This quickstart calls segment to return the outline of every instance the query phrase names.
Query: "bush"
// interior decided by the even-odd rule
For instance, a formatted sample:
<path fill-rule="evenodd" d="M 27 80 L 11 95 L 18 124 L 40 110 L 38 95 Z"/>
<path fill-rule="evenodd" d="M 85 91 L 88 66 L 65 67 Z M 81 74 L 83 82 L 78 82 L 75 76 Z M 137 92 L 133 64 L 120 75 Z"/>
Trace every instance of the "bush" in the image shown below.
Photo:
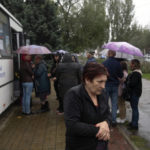
<path fill-rule="evenodd" d="M 141 69 L 143 73 L 150 73 L 150 62 L 142 61 L 141 64 Z"/>

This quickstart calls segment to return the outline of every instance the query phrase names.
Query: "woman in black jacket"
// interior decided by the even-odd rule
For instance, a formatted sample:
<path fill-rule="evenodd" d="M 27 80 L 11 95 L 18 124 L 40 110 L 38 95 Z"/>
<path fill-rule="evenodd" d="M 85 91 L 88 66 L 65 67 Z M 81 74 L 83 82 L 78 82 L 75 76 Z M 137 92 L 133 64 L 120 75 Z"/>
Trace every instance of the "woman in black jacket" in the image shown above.
<path fill-rule="evenodd" d="M 53 64 L 52 65 L 50 73 L 51 71 L 51 77 L 55 78 L 56 76 L 56 69 L 61 59 L 61 57 L 59 53 L 55 53 L 57 54 L 54 54 L 53 59 Z M 54 87 L 56 94 L 57 100 L 59 100 L 59 95 L 58 84 L 58 80 L 56 80 L 58 79 L 54 80 Z"/>
<path fill-rule="evenodd" d="M 83 84 L 74 87 L 69 90 L 65 96 L 64 101 L 64 112 L 66 127 L 66 150 L 107 150 L 108 141 L 110 137 L 110 131 L 109 127 L 111 120 L 111 115 L 109 109 L 108 102 L 106 97 L 106 93 L 104 91 L 105 85 L 107 78 L 108 73 L 107 72 L 106 68 L 104 66 L 97 63 L 90 63 L 84 67 L 83 72 Z"/>
<path fill-rule="evenodd" d="M 140 69 L 140 64 L 139 60 L 135 59 L 134 58 L 131 62 L 130 67 L 132 71 L 132 73 L 128 75 L 127 80 L 127 86 L 130 92 L 130 103 L 132 110 L 132 119 L 130 124 L 129 125 L 129 129 L 133 129 L 138 130 L 138 126 L 139 114 L 138 107 L 139 99 L 142 93 L 142 73 Z"/>
<path fill-rule="evenodd" d="M 57 114 L 59 115 L 63 114 L 64 110 L 63 109 L 63 104 L 64 96 L 68 90 L 74 86 L 75 86 L 81 83 L 81 65 L 78 63 L 76 63 L 72 61 L 72 57 L 71 54 L 68 53 L 63 56 L 62 63 L 59 63 L 56 69 L 56 79 L 58 82 L 59 101 L 59 106 Z"/>

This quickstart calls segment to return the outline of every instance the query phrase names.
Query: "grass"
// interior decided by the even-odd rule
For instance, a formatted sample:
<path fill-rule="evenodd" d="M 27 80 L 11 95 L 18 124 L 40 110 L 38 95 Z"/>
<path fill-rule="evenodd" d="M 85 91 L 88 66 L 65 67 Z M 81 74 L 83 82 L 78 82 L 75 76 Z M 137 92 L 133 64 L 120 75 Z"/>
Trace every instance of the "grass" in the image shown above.
<path fill-rule="evenodd" d="M 143 138 L 139 136 L 134 135 L 130 135 L 130 139 L 132 140 L 132 143 L 133 141 L 135 145 L 141 150 L 150 150 L 150 147 L 148 145 L 148 141 L 147 141 Z"/>
<path fill-rule="evenodd" d="M 143 78 L 148 79 L 146 80 L 150 80 L 150 73 L 143 73 Z"/>
<path fill-rule="evenodd" d="M 143 73 L 143 78 L 149 80 L 150 80 L 150 73 L 148 69 L 149 68 L 148 65 L 150 64 L 146 63 L 143 63 L 142 67 L 143 66 L 144 66 L 145 70 L 142 68 L 142 71 L 145 72 L 145 71 L 147 72 L 149 73 Z M 87 60 L 87 58 L 83 56 L 80 56 L 79 59 L 81 64 L 85 64 Z M 98 63 L 102 63 L 105 59 L 101 59 L 100 58 L 96 59 Z M 132 72 L 131 71 L 130 68 L 128 73 Z M 129 67 L 128 66 L 128 68 L 129 68 Z"/>

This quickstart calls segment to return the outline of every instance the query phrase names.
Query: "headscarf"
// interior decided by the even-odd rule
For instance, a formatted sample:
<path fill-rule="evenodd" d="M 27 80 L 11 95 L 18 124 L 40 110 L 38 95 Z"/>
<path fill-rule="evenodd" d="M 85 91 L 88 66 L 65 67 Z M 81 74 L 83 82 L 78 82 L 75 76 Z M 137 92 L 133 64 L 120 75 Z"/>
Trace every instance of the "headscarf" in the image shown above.
<path fill-rule="evenodd" d="M 26 58 L 25 57 L 29 54 L 22 54 L 21 57 L 21 61 L 26 61 L 31 62 L 31 60 L 26 60 Z"/>

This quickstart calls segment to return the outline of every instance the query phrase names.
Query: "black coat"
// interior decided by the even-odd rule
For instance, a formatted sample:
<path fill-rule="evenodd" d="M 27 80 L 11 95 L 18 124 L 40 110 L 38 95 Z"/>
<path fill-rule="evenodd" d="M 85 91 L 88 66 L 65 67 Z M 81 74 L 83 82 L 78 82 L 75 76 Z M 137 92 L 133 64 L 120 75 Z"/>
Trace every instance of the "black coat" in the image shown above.
<path fill-rule="evenodd" d="M 142 77 L 141 73 L 137 71 L 133 71 L 133 72 L 129 74 L 126 81 L 126 85 L 131 95 L 135 95 L 139 97 L 141 96 L 142 92 Z"/>
<path fill-rule="evenodd" d="M 32 78 L 33 74 L 32 68 L 30 62 L 26 61 L 22 61 L 21 64 L 20 74 L 21 78 L 21 82 L 33 82 Z"/>
<path fill-rule="evenodd" d="M 103 62 L 103 65 L 107 68 L 109 75 L 106 83 L 106 87 L 113 86 L 119 86 L 119 79 L 117 78 L 121 78 L 123 77 L 123 73 L 120 62 L 113 57 L 109 57 L 106 61 Z"/>
<path fill-rule="evenodd" d="M 64 114 L 67 131 L 66 129 L 66 150 L 96 150 L 96 148 L 98 141 L 96 138 L 96 135 L 99 129 L 100 128 L 95 127 L 95 124 L 100 123 L 98 122 L 107 121 L 109 125 L 111 121 L 111 114 L 110 112 L 106 95 L 104 92 L 100 95 L 97 96 L 98 102 L 98 107 L 94 106 L 94 105 L 85 88 L 83 84 L 77 86 L 70 89 L 65 96 L 64 101 Z M 103 142 L 105 141 L 101 141 L 99 142 Z"/>
<path fill-rule="evenodd" d="M 58 82 L 58 84 L 59 96 L 63 99 L 65 94 L 68 90 L 74 86 L 75 86 L 81 83 L 81 65 L 78 63 L 76 63 L 72 62 L 72 60 L 71 55 L 67 54 L 69 55 L 64 55 L 64 59 L 62 63 L 59 63 L 56 69 L 56 78 Z"/>

